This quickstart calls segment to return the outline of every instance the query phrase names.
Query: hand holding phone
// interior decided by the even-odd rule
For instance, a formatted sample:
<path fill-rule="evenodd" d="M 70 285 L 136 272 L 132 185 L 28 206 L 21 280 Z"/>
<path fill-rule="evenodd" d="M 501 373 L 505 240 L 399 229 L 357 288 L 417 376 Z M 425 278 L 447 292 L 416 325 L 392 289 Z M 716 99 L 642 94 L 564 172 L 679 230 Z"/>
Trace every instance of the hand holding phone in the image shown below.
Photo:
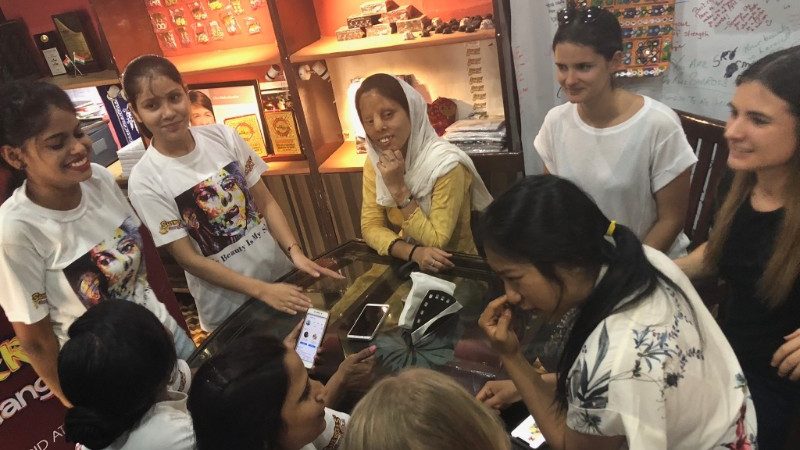
<path fill-rule="evenodd" d="M 373 339 L 381 325 L 389 310 L 389 305 L 385 304 L 376 304 L 370 303 L 365 305 L 360 314 L 354 323 L 347 336 L 349 339 L 362 340 L 369 340 Z"/>
<path fill-rule="evenodd" d="M 316 354 L 322 341 L 329 316 L 328 312 L 312 308 L 310 308 L 307 313 L 304 322 L 297 340 L 297 344 L 295 349 L 307 369 L 313 368 Z"/>

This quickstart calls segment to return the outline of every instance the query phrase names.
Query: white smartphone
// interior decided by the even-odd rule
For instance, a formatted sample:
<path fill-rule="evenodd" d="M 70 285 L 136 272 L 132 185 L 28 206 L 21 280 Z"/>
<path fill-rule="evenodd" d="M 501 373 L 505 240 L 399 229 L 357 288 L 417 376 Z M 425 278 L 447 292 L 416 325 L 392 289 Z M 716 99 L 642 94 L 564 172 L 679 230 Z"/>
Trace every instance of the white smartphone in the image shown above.
<path fill-rule="evenodd" d="M 324 336 L 325 330 L 329 316 L 328 312 L 312 308 L 309 308 L 297 341 L 296 351 L 302 360 L 305 367 L 309 369 L 314 366 L 315 357 Z"/>
<path fill-rule="evenodd" d="M 347 336 L 348 338 L 358 340 L 369 340 L 373 339 L 389 310 L 389 304 L 376 304 L 370 303 L 365 305 L 358 317 L 351 328 Z"/>

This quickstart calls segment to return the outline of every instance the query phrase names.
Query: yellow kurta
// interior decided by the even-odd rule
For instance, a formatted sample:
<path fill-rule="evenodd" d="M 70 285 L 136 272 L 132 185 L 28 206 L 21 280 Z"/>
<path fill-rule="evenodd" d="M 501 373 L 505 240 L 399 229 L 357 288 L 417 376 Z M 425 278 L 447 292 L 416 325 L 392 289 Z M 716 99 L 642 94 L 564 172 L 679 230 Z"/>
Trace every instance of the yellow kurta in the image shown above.
<path fill-rule="evenodd" d="M 436 180 L 433 190 L 430 213 L 427 215 L 418 207 L 408 219 L 404 219 L 402 212 L 397 207 L 384 207 L 376 203 L 376 188 L 375 169 L 368 159 L 363 171 L 363 198 L 361 214 L 361 231 L 364 239 L 368 245 L 382 255 L 387 255 L 390 244 L 399 237 L 421 245 L 435 247 L 446 250 L 472 254 L 477 254 L 470 225 L 471 209 L 471 199 L 470 188 L 473 177 L 469 170 L 461 164 Z"/>

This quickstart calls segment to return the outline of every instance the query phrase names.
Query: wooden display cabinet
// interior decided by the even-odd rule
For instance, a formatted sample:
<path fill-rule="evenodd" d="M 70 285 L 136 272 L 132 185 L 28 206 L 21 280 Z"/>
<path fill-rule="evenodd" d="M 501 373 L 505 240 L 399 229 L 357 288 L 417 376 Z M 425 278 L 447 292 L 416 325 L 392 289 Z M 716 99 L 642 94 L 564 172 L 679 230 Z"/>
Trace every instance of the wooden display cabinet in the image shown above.
<path fill-rule="evenodd" d="M 178 66 L 188 84 L 257 79 L 261 82 L 270 65 L 279 64 L 283 67 L 296 118 L 305 161 L 270 162 L 264 180 L 279 202 L 310 256 L 318 255 L 340 243 L 360 236 L 361 172 L 366 156 L 356 154 L 353 142 L 343 137 L 349 123 L 342 123 L 346 87 L 355 69 L 362 77 L 378 71 L 415 74 L 430 97 L 460 97 L 451 90 L 464 85 L 467 73 L 450 62 L 464 57 L 465 42 L 479 42 L 488 76 L 487 93 L 494 103 L 490 110 L 506 117 L 510 151 L 506 153 L 473 156 L 477 168 L 490 190 L 497 195 L 520 177 L 523 170 L 516 89 L 508 29 L 510 23 L 508 0 L 419 0 L 397 3 L 411 3 L 430 17 L 455 18 L 493 13 L 496 29 L 404 40 L 399 34 L 344 42 L 335 41 L 335 30 L 344 23 L 347 16 L 358 11 L 363 0 L 265 0 L 269 13 L 256 44 L 231 49 L 194 52 L 168 56 Z M 153 31 L 145 1 L 91 0 L 119 72 L 132 58 L 145 53 L 164 54 Z M 298 67 L 324 60 L 331 74 L 329 81 L 314 74 L 307 82 L 298 77 Z"/>

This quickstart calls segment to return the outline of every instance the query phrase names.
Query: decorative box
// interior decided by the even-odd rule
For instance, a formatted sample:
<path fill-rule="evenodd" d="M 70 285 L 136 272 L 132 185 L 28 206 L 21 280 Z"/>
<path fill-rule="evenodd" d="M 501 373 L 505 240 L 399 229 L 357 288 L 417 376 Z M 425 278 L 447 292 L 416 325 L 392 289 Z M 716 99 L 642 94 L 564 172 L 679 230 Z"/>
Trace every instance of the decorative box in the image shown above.
<path fill-rule="evenodd" d="M 387 0 L 385 1 L 372 1 L 363 3 L 359 6 L 361 11 L 363 15 L 385 13 L 394 9 L 397 8 L 397 4 L 392 0 Z"/>
<path fill-rule="evenodd" d="M 406 20 L 401 20 L 396 22 L 397 28 L 397 33 L 404 33 L 408 31 L 415 32 L 422 32 L 424 28 L 430 25 L 431 21 L 427 16 L 424 15 L 419 17 Z"/>
<path fill-rule="evenodd" d="M 348 28 L 347 26 L 343 26 L 336 30 L 336 37 L 338 41 L 342 41 L 358 39 L 365 37 L 365 33 L 364 29 L 360 28 Z"/>
<path fill-rule="evenodd" d="M 383 13 L 381 17 L 381 22 L 386 23 L 393 23 L 397 22 L 401 20 L 406 20 L 415 18 L 420 16 L 421 12 L 416 8 L 412 5 L 405 5 L 399 7 L 396 9 Z"/>
<path fill-rule="evenodd" d="M 373 26 L 366 29 L 366 37 L 377 36 L 382 36 L 391 34 L 396 31 L 396 24 L 384 23 L 382 24 L 378 24 Z"/>
<path fill-rule="evenodd" d="M 347 26 L 350 28 L 365 28 L 379 23 L 381 15 L 379 12 L 378 14 L 360 15 L 352 15 L 347 18 Z"/>

